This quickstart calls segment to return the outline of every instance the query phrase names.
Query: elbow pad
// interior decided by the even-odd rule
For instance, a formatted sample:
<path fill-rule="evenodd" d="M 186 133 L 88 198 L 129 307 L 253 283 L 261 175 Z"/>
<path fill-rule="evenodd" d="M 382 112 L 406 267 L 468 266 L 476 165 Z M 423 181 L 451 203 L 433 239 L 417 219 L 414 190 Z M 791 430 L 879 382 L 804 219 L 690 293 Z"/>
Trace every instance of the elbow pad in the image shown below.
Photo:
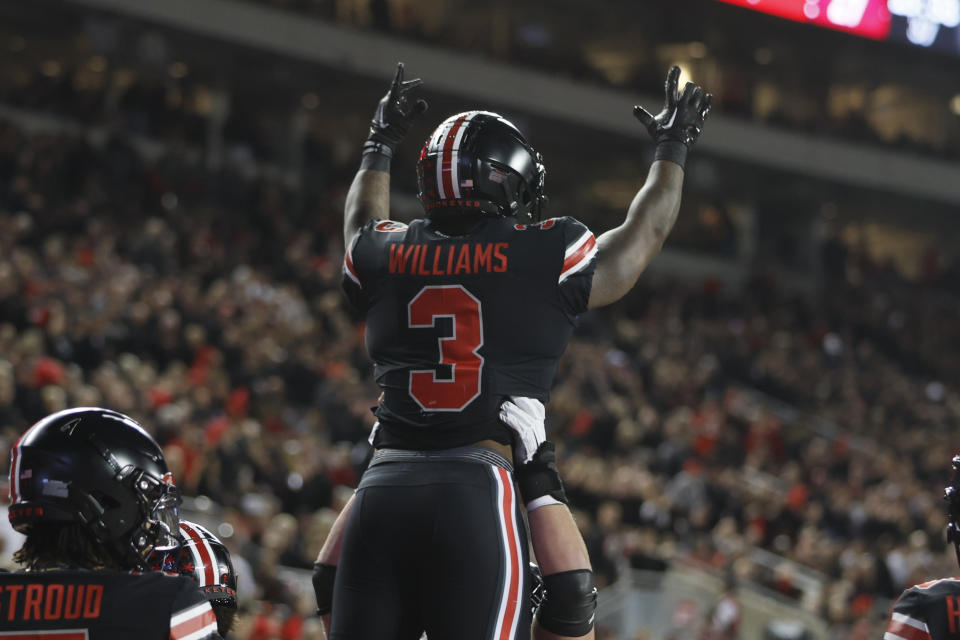
<path fill-rule="evenodd" d="M 582 569 L 563 572 L 544 576 L 545 597 L 538 613 L 537 619 L 540 626 L 545 630 L 556 635 L 572 637 L 584 636 L 593 628 L 597 601 L 597 590 L 594 585 L 592 570 Z"/>
<path fill-rule="evenodd" d="M 333 597 L 335 578 L 337 567 L 338 566 L 320 562 L 316 562 L 314 566 L 312 581 L 317 602 L 317 615 L 325 615 L 331 612 Z"/>

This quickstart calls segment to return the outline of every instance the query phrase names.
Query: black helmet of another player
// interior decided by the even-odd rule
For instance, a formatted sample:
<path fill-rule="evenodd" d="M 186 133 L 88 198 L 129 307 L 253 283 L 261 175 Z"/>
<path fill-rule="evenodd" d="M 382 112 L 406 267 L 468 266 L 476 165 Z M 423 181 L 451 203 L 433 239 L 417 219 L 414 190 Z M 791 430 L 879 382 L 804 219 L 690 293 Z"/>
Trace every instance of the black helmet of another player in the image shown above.
<path fill-rule="evenodd" d="M 9 520 L 16 530 L 28 536 L 40 525 L 79 524 L 92 535 L 96 542 L 122 569 L 145 568 L 147 556 L 154 550 L 174 548 L 179 544 L 173 534 L 177 528 L 180 497 L 159 445 L 137 422 L 124 414 L 101 408 L 84 407 L 65 410 L 47 416 L 28 429 L 11 449 L 9 480 Z"/>
<path fill-rule="evenodd" d="M 217 618 L 219 634 L 225 637 L 232 627 L 237 609 L 237 577 L 229 552 L 219 539 L 203 526 L 189 521 L 180 521 L 179 528 L 181 547 L 175 550 L 155 553 L 151 558 L 151 568 L 188 576 L 194 579 L 211 605 Z"/>
<path fill-rule="evenodd" d="M 954 545 L 958 561 L 958 565 L 960 565 L 960 456 L 954 456 L 952 462 L 953 476 L 951 480 L 951 484 L 946 487 L 944 493 L 944 498 L 948 505 L 948 509 L 947 540 Z"/>
<path fill-rule="evenodd" d="M 417 165 L 418 195 L 428 218 L 435 219 L 450 215 L 478 213 L 499 217 L 516 217 L 521 224 L 540 221 L 547 200 L 544 191 L 545 169 L 541 157 L 513 124 L 498 114 L 484 111 L 470 111 L 449 117 L 439 125 L 424 144 Z"/>

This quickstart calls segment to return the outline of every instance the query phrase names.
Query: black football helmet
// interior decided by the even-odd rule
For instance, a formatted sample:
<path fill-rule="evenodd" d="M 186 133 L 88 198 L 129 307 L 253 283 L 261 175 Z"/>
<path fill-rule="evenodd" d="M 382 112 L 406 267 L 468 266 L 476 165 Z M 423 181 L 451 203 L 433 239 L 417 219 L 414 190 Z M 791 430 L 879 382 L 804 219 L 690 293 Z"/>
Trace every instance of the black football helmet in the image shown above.
<path fill-rule="evenodd" d="M 950 485 L 945 488 L 944 493 L 944 498 L 948 505 L 947 541 L 953 544 L 955 549 L 958 561 L 958 565 L 960 565 L 960 456 L 954 456 L 952 460 L 953 477 Z"/>
<path fill-rule="evenodd" d="M 177 531 L 180 497 L 159 445 L 139 424 L 126 415 L 108 409 L 84 407 L 60 411 L 44 418 L 28 429 L 12 448 L 9 478 L 9 520 L 17 531 L 29 535 L 32 527 L 40 523 L 79 523 L 85 527 L 122 568 L 146 568 L 146 557 L 154 550 L 175 548 L 180 545 L 172 533 Z"/>
<path fill-rule="evenodd" d="M 201 525 L 187 521 L 180 521 L 179 526 L 180 548 L 172 550 L 154 552 L 150 559 L 151 569 L 186 575 L 194 579 L 211 605 L 217 618 L 219 634 L 223 637 L 230 631 L 237 609 L 237 579 L 235 570 L 228 550 L 217 537 Z"/>
<path fill-rule="evenodd" d="M 498 114 L 484 111 L 470 111 L 452 116 L 443 121 L 425 142 L 417 164 L 418 195 L 427 217 L 433 219 L 456 213 L 479 213 L 499 217 L 516 217 L 522 224 L 540 221 L 547 199 L 543 192 L 546 172 L 540 154 L 533 149 L 514 125 Z"/>

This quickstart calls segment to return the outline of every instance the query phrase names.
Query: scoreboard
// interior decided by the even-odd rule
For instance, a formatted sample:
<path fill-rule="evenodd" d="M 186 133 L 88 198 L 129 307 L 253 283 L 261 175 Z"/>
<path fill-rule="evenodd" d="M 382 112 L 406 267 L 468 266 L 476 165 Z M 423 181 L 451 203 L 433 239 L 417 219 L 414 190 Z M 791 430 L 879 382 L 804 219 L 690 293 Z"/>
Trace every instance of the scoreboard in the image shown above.
<path fill-rule="evenodd" d="M 960 0 L 717 0 L 722 2 L 800 22 L 837 30 L 876 40 L 898 42 L 960 55 Z"/>

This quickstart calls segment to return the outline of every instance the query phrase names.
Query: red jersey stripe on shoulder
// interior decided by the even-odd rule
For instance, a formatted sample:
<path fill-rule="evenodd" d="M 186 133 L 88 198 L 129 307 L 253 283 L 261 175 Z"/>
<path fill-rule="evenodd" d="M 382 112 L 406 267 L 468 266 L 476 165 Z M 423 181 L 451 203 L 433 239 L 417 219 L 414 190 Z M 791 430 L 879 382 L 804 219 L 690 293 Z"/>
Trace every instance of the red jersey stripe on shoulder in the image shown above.
<path fill-rule="evenodd" d="M 885 636 L 887 634 L 896 636 L 905 640 L 930 640 L 930 635 L 926 623 L 921 620 L 896 612 L 892 614 Z"/>
<path fill-rule="evenodd" d="M 565 259 L 558 282 L 562 282 L 571 275 L 585 268 L 597 253 L 596 239 L 591 232 L 588 231 L 568 248 L 565 254 Z"/>
<path fill-rule="evenodd" d="M 894 612 L 892 615 L 892 621 L 905 624 L 924 631 L 928 631 L 928 626 L 924 621 L 899 612 Z"/>
<path fill-rule="evenodd" d="M 565 259 L 569 258 L 574 253 L 580 249 L 593 235 L 589 230 L 586 230 L 574 241 L 568 244 L 565 250 Z"/>
<path fill-rule="evenodd" d="M 170 627 L 170 640 L 203 640 L 212 636 L 217 632 L 216 618 L 211 606 L 207 601 L 199 604 L 172 616 Z"/>
<path fill-rule="evenodd" d="M 930 634 L 925 632 L 901 623 L 891 623 L 885 634 L 885 638 L 888 636 L 894 636 L 903 640 L 930 640 Z"/>
<path fill-rule="evenodd" d="M 212 611 L 210 604 L 205 600 L 173 613 L 171 617 L 171 627 L 193 618 L 203 616 L 207 610 Z M 197 588 L 197 596 L 202 597 L 199 592 Z"/>
<path fill-rule="evenodd" d="M 195 630 L 190 632 L 185 635 L 175 635 L 174 632 L 171 632 L 170 640 L 210 640 L 221 637 L 217 635 L 218 631 L 217 623 L 215 617 L 212 621 L 206 623 Z"/>

